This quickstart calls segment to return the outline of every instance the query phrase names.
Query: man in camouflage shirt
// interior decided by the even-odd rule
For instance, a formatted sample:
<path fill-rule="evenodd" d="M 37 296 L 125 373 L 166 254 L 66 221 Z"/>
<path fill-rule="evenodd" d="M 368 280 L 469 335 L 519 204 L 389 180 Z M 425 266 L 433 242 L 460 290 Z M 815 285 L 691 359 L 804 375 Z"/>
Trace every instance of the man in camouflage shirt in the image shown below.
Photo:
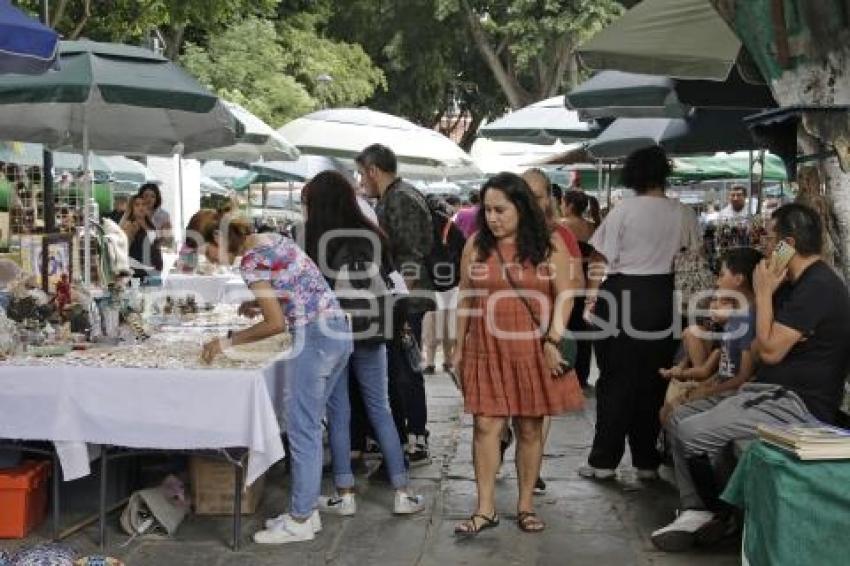
<path fill-rule="evenodd" d="M 369 197 L 378 198 L 376 210 L 380 226 L 386 234 L 390 243 L 390 256 L 396 269 L 401 273 L 411 294 L 410 299 L 406 301 L 407 322 L 420 349 L 422 341 L 422 323 L 425 312 L 434 308 L 433 293 L 434 287 L 426 263 L 434 242 L 431 214 L 424 196 L 415 188 L 397 175 L 397 159 L 391 148 L 378 144 L 373 144 L 362 151 L 356 159 L 361 186 Z M 426 464 L 430 461 L 427 440 L 427 409 L 423 375 L 421 369 L 421 360 L 405 360 L 411 351 L 404 351 L 399 339 L 389 349 L 390 380 L 398 379 L 400 373 L 406 373 L 411 381 L 405 385 L 407 422 L 410 436 L 408 448 L 411 465 Z M 397 337 L 401 329 L 396 329 Z"/>

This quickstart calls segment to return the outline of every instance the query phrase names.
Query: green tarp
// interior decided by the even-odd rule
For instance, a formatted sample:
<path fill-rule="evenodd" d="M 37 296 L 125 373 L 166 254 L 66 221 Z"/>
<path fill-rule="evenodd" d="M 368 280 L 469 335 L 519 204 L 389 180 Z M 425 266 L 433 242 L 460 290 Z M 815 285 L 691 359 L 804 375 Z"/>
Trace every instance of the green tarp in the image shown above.
<path fill-rule="evenodd" d="M 739 463 L 723 495 L 723 499 L 745 510 L 745 531 L 744 552 L 750 566 L 820 566 L 848 564 L 850 523 L 850 461 L 801 461 L 786 453 L 760 442 L 754 442 Z"/>
<path fill-rule="evenodd" d="M 708 0 L 644 0 L 579 48 L 579 56 L 585 65 L 596 70 L 608 69 L 689 79 L 726 80 L 741 50 L 741 42 Z"/>
<path fill-rule="evenodd" d="M 696 181 L 705 180 L 734 179 L 748 179 L 750 175 L 749 155 L 745 152 L 728 155 L 685 157 L 673 158 L 673 178 Z M 774 182 L 781 182 L 787 180 L 786 170 L 783 162 L 778 156 L 766 153 L 762 173 L 763 181 Z M 753 159 L 757 159 L 756 153 Z"/>

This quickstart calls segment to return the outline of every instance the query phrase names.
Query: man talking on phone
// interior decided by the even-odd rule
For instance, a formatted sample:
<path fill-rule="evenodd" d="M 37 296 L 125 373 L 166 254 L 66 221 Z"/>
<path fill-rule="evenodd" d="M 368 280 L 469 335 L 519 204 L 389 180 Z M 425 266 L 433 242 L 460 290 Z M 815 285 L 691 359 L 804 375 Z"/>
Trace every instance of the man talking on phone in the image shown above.
<path fill-rule="evenodd" d="M 844 282 L 822 258 L 823 228 L 818 212 L 801 204 L 789 204 L 773 212 L 768 232 L 767 258 L 756 269 L 754 275 L 756 315 L 756 337 L 753 348 L 760 365 L 753 382 L 742 386 L 738 393 L 719 402 L 708 410 L 696 413 L 685 404 L 672 414 L 666 429 L 671 443 L 680 498 L 680 513 L 673 523 L 654 532 L 651 541 L 663 551 L 685 551 L 697 540 L 703 543 L 721 537 L 729 524 L 722 519 L 718 468 L 728 444 L 734 440 L 755 438 L 758 424 L 794 424 L 820 421 L 833 425 L 839 413 L 850 357 L 850 296 Z"/>

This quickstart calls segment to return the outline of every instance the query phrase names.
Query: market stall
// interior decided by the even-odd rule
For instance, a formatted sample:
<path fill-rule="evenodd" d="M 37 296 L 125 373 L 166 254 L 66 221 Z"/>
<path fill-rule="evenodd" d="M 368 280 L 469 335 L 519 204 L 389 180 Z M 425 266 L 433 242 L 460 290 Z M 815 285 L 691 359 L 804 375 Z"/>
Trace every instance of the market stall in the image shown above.
<path fill-rule="evenodd" d="M 214 451 L 222 453 L 236 469 L 233 499 L 234 547 L 239 547 L 241 492 L 251 486 L 285 454 L 281 438 L 283 390 L 286 371 L 285 354 L 290 346 L 288 336 L 281 335 L 256 343 L 227 349 L 212 365 L 204 365 L 199 356 L 202 342 L 249 324 L 250 320 L 237 315 L 235 305 L 201 307 L 191 300 L 149 291 L 140 297 L 130 295 L 122 306 L 102 301 L 84 333 L 71 332 L 71 321 L 56 325 L 28 317 L 17 323 L 0 314 L 0 344 L 3 350 L 0 365 L 0 405 L 4 408 L 0 424 L 0 439 L 14 440 L 18 450 L 28 450 L 27 441 L 53 442 L 64 482 L 89 475 L 92 461 L 100 458 L 102 491 L 112 448 L 161 451 Z M 100 535 L 103 546 L 107 508 L 105 492 L 101 491 Z M 16 317 L 25 311 L 20 296 L 11 298 L 10 313 Z M 54 488 L 54 531 L 58 531 L 58 490 Z M 40 316 L 37 308 L 30 316 Z"/>

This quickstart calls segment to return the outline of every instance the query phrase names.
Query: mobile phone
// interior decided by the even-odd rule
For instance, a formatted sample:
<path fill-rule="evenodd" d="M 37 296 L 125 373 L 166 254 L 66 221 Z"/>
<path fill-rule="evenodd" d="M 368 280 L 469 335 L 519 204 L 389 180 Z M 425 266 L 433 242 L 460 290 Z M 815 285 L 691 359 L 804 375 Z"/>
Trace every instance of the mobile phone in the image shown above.
<path fill-rule="evenodd" d="M 795 256 L 797 252 L 794 247 L 787 243 L 787 242 L 783 240 L 778 242 L 773 252 L 771 261 L 774 268 L 778 271 L 784 270 L 793 257 Z"/>

